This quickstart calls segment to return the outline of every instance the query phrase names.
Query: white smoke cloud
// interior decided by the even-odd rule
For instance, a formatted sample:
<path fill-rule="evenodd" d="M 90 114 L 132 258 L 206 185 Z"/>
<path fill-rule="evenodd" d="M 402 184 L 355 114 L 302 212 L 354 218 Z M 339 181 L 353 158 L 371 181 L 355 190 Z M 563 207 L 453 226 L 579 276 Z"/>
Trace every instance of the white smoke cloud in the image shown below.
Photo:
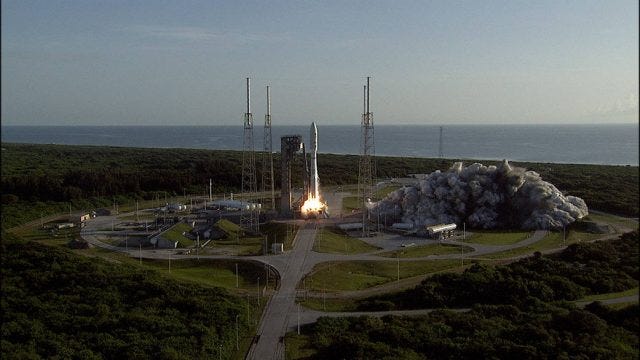
<path fill-rule="evenodd" d="M 415 186 L 406 186 L 391 193 L 384 199 L 374 204 L 371 209 L 374 214 L 389 217 L 405 223 L 413 223 L 415 227 L 440 223 L 466 223 L 472 227 L 485 229 L 504 228 L 538 229 L 559 228 L 588 215 L 588 207 L 582 199 L 574 196 L 565 196 L 552 184 L 542 180 L 538 173 L 511 166 L 505 159 L 500 166 L 487 166 L 477 163 L 464 167 L 460 161 L 456 163 L 446 172 L 436 171 L 428 175 Z"/>

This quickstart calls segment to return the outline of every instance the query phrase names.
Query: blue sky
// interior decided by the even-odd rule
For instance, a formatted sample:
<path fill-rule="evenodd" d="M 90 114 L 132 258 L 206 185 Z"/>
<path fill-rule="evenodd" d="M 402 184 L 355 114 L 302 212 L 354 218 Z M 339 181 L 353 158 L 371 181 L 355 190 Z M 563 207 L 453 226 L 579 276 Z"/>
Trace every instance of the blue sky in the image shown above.
<path fill-rule="evenodd" d="M 638 0 L 569 1 L 285 1 L 112 1 L 2 0 L 2 125 L 215 125 L 242 124 L 245 99 L 244 77 L 252 77 L 252 111 L 257 125 L 262 123 L 265 111 L 265 85 L 271 85 L 273 125 L 310 124 L 308 123 L 358 125 L 362 108 L 362 89 L 366 76 L 371 76 L 371 110 L 376 124 L 622 123 L 638 122 Z"/>

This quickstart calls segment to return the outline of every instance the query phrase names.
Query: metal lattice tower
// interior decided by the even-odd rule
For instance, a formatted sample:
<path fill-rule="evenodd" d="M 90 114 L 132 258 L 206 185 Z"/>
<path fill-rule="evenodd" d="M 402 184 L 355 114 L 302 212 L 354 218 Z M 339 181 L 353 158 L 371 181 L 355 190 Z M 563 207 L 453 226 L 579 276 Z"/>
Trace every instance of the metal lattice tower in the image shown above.
<path fill-rule="evenodd" d="M 293 215 L 292 202 L 292 164 L 294 161 L 295 154 L 301 151 L 303 143 L 301 135 L 288 135 L 281 137 L 281 199 L 280 212 L 282 216 L 287 217 Z"/>
<path fill-rule="evenodd" d="M 250 107 L 250 78 L 246 78 L 246 85 L 247 107 L 244 116 L 244 132 L 243 143 L 241 193 L 243 201 L 249 202 L 257 191 L 257 185 L 255 159 L 255 152 L 253 134 L 253 118 Z M 253 231 L 258 231 L 258 224 L 257 213 L 251 209 L 241 209 L 241 227 Z"/>
<path fill-rule="evenodd" d="M 439 150 L 438 154 L 439 158 L 443 159 L 443 128 L 441 125 L 439 128 Z"/>
<path fill-rule="evenodd" d="M 369 212 L 366 205 L 368 200 L 372 198 L 373 193 L 374 159 L 375 153 L 373 115 L 370 111 L 369 104 L 370 82 L 370 77 L 367 77 L 367 84 L 364 88 L 364 96 L 363 111 L 361 123 L 361 150 L 359 166 L 359 190 L 362 209 L 363 232 L 363 236 L 368 236 L 370 231 L 369 220 Z"/>
<path fill-rule="evenodd" d="M 270 201 L 271 209 L 275 211 L 275 197 L 274 180 L 273 155 L 271 125 L 270 98 L 270 87 L 266 85 L 267 103 L 267 112 L 265 116 L 264 131 L 264 136 L 263 141 L 264 149 L 262 164 L 262 188 L 261 190 L 263 194 L 270 191 Z"/>

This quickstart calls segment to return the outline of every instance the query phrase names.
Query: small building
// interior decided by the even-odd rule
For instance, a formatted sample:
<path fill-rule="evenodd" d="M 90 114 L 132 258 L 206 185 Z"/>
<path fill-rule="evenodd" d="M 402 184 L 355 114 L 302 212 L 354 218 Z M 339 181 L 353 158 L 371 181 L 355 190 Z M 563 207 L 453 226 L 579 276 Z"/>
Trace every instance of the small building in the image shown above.
<path fill-rule="evenodd" d="M 69 218 L 69 222 L 78 223 L 82 223 L 92 218 L 90 213 L 81 213 L 79 214 L 71 215 Z"/>
<path fill-rule="evenodd" d="M 458 227 L 454 222 L 450 224 L 438 224 L 425 227 L 430 238 L 436 238 L 440 240 L 445 239 L 454 235 L 454 230 Z"/>

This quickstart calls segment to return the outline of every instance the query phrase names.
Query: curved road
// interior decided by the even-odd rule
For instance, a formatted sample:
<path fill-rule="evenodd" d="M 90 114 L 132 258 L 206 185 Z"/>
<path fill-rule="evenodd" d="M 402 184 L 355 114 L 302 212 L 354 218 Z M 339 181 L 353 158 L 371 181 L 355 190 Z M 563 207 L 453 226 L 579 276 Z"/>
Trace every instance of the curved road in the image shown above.
<path fill-rule="evenodd" d="M 253 343 L 248 353 L 247 359 L 284 359 L 284 345 L 281 338 L 288 332 L 295 330 L 297 326 L 315 322 L 320 316 L 330 316 L 334 317 L 367 315 L 382 316 L 390 314 L 399 315 L 423 315 L 433 309 L 402 311 L 376 312 L 324 312 L 306 309 L 296 305 L 297 286 L 304 275 L 310 272 L 316 264 L 327 261 L 356 261 L 360 260 L 397 261 L 399 259 L 377 256 L 378 250 L 363 254 L 346 255 L 319 253 L 312 250 L 318 227 L 333 222 L 325 219 L 313 221 L 297 221 L 301 226 L 296 235 L 292 250 L 280 255 L 255 256 L 200 255 L 201 258 L 251 260 L 262 262 L 275 269 L 280 274 L 280 285 L 270 299 L 262 316 L 257 335 L 258 342 Z M 100 240 L 106 233 L 113 234 L 119 232 L 106 232 L 99 229 L 110 228 L 116 216 L 105 216 L 88 220 L 80 235 L 90 244 L 113 251 L 126 253 L 133 257 L 139 257 L 147 259 L 166 259 L 170 256 L 174 259 L 193 258 L 193 255 L 178 255 L 179 250 L 143 250 L 133 247 L 128 250 L 105 243 Z M 539 241 L 546 235 L 546 231 L 539 230 L 526 239 L 512 245 L 493 246 L 454 241 L 442 241 L 448 244 L 470 246 L 474 248 L 473 252 L 464 254 L 465 259 L 526 246 Z M 400 262 L 422 260 L 449 259 L 460 259 L 462 254 L 448 254 L 446 255 L 434 255 L 417 258 L 401 258 Z M 603 303 L 619 301 L 623 302 L 637 300 L 639 295 L 626 298 L 605 300 Z M 398 284 L 387 284 L 379 287 L 387 290 L 398 290 Z M 365 292 L 350 292 L 350 296 L 361 296 Z M 337 199 L 330 199 L 330 204 L 339 203 Z M 339 198 L 344 194 L 338 193 L 334 197 Z M 455 311 L 465 311 L 468 309 L 459 309 Z"/>

